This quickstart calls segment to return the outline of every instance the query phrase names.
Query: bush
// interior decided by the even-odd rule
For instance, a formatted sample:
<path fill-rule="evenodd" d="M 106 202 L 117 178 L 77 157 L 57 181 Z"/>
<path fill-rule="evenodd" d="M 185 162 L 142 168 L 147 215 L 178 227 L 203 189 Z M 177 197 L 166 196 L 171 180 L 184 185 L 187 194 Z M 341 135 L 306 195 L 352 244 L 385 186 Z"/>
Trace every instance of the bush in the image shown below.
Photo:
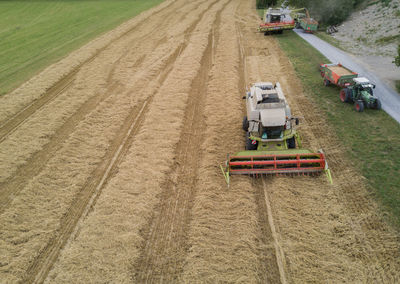
<path fill-rule="evenodd" d="M 319 21 L 322 25 L 334 25 L 339 24 L 345 20 L 351 13 L 357 5 L 358 5 L 365 0 L 328 0 L 324 1 L 316 0 L 290 0 L 289 4 L 298 7 L 306 7 L 310 10 L 310 14 Z"/>
<path fill-rule="evenodd" d="M 277 0 L 256 0 L 256 8 L 259 9 L 264 9 L 268 7 L 273 6 L 277 4 Z"/>

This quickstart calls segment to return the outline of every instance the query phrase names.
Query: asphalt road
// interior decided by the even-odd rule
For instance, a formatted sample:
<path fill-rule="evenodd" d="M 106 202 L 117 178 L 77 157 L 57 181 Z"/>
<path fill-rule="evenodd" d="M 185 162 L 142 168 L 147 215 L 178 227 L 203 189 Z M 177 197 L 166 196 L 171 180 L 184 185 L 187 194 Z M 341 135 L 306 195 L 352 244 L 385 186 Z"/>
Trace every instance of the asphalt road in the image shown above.
<path fill-rule="evenodd" d="M 377 85 L 374 91 L 374 95 L 379 98 L 382 104 L 382 108 L 392 117 L 398 122 L 400 123 L 400 95 L 387 84 L 383 80 L 379 79 L 378 75 L 374 72 L 365 68 L 356 62 L 356 59 L 352 56 L 322 40 L 314 35 L 305 33 L 300 29 L 293 30 L 301 37 L 322 53 L 327 58 L 332 62 L 329 63 L 340 63 L 351 70 L 358 73 L 360 77 L 366 77 L 373 83 Z"/>

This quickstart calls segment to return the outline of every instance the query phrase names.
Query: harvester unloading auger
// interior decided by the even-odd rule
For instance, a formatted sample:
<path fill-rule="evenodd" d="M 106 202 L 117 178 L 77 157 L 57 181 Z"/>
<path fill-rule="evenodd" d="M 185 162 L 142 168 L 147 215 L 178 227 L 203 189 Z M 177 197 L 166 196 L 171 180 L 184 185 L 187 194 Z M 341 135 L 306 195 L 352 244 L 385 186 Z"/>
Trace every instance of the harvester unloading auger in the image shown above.
<path fill-rule="evenodd" d="M 290 11 L 290 16 L 294 19 L 295 23 L 295 28 L 302 28 L 305 32 L 310 33 L 317 31 L 318 27 L 318 23 L 315 19 L 311 18 L 309 12 L 307 8 L 301 8 L 299 9 L 295 9 Z"/>
<path fill-rule="evenodd" d="M 300 136 L 294 127 L 299 124 L 299 119 L 291 116 L 291 111 L 283 94 L 281 87 L 279 83 L 274 84 L 265 82 L 261 82 L 253 85 L 243 98 L 246 99 L 247 115 L 243 120 L 243 130 L 246 131 L 246 150 L 237 153 L 233 155 L 228 155 L 225 168 L 221 166 L 222 171 L 228 185 L 230 181 L 230 175 L 244 174 L 254 176 L 276 174 L 306 174 L 310 175 L 319 174 L 324 171 L 332 184 L 332 179 L 324 153 L 321 150 L 316 153 L 306 149 L 302 149 Z"/>

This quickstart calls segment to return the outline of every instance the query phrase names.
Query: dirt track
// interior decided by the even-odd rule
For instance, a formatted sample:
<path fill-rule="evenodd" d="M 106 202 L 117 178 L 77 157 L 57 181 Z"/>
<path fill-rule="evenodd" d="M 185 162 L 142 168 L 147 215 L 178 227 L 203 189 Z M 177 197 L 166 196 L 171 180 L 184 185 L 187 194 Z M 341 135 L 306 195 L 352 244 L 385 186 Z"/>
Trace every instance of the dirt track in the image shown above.
<path fill-rule="evenodd" d="M 363 185 L 363 181 L 341 151 L 337 138 L 324 122 L 324 117 L 307 97 L 289 62 L 272 37 L 266 37 L 253 31 L 259 21 L 250 0 L 206 0 L 196 1 L 168 0 L 161 5 L 128 22 L 70 55 L 9 95 L 0 98 L 0 214 L 0 279 L 10 282 L 135 282 L 258 282 L 283 283 L 326 282 L 398 282 L 400 278 L 399 238 L 382 220 Z M 306 146 L 315 149 L 323 148 L 333 171 L 335 186 L 328 185 L 324 177 L 277 177 L 253 180 L 247 177 L 234 177 L 228 190 L 218 167 L 227 155 L 244 148 L 241 120 L 245 109 L 242 97 L 246 85 L 260 80 L 281 82 L 294 114 L 303 117 L 300 130 Z"/>

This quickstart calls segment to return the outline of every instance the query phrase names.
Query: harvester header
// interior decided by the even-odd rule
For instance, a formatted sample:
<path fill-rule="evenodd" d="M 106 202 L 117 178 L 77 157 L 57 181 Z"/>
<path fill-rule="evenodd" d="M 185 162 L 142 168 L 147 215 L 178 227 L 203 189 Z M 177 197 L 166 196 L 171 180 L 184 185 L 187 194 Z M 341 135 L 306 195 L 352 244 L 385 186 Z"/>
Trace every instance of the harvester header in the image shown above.
<path fill-rule="evenodd" d="M 282 33 L 284 29 L 285 30 L 289 30 L 294 29 L 295 25 L 295 21 L 288 16 L 290 15 L 285 14 L 283 9 L 279 8 L 268 8 L 265 13 L 262 24 L 260 24 L 259 29 L 258 27 L 259 32 L 264 32 L 265 36 L 266 35 L 273 32 L 278 33 Z M 290 19 L 286 19 L 286 17 L 289 17 L 289 18 Z"/>

